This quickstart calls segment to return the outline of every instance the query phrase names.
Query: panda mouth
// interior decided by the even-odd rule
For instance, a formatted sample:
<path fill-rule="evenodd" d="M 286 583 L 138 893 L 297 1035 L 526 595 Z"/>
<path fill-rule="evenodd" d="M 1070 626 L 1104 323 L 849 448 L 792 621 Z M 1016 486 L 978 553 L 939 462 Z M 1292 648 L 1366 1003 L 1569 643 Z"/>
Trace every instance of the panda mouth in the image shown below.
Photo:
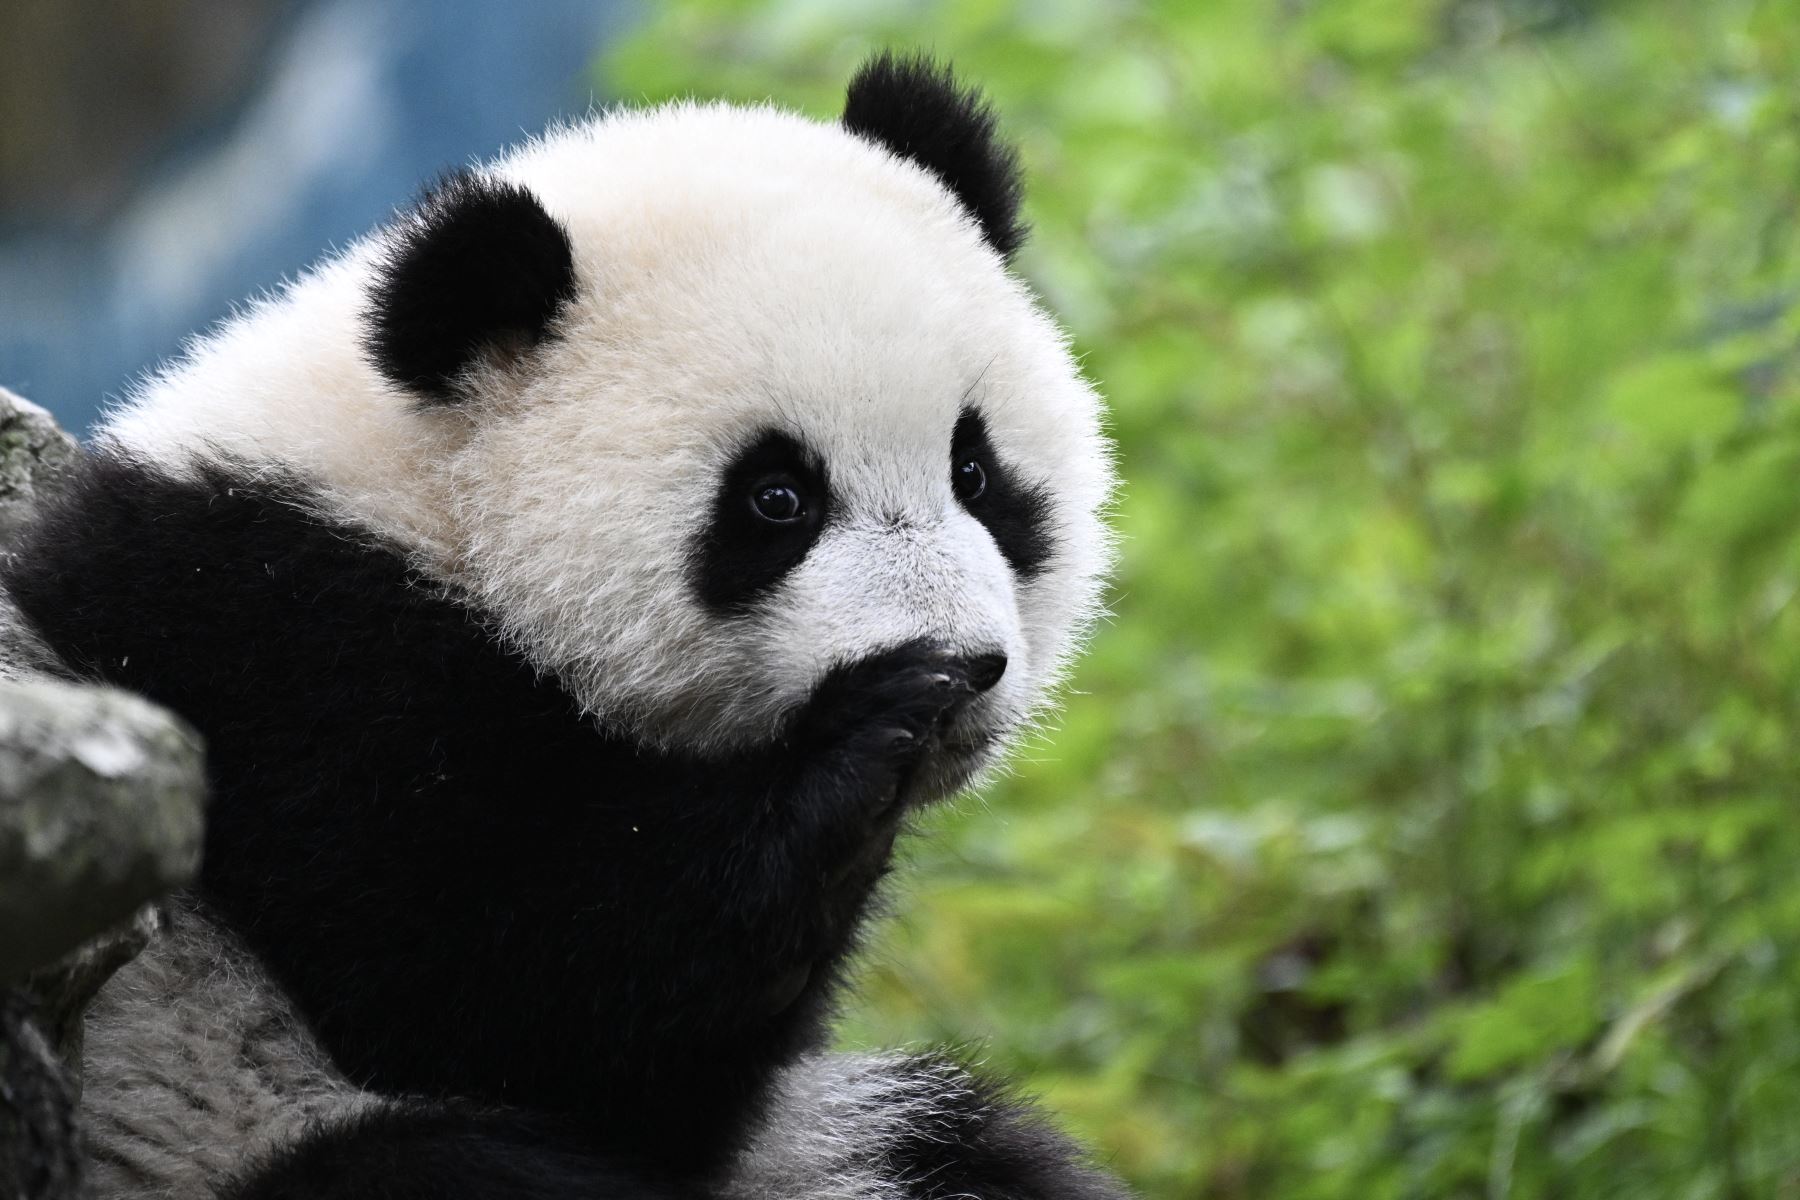
<path fill-rule="evenodd" d="M 981 715 L 964 714 L 965 719 L 953 721 L 939 731 L 936 742 L 940 752 L 954 757 L 968 759 L 984 756 L 1003 740 L 1002 732 L 991 719 L 983 719 Z"/>
<path fill-rule="evenodd" d="M 999 739 L 994 733 L 984 731 L 972 736 L 943 739 L 940 744 L 943 755 L 956 759 L 972 759 L 979 758 L 995 745 Z"/>
<path fill-rule="evenodd" d="M 903 781 L 899 790 L 900 802 L 907 807 L 924 807 L 947 800 L 968 785 L 979 772 L 989 753 L 1001 738 L 992 730 L 976 729 L 941 735 Z"/>

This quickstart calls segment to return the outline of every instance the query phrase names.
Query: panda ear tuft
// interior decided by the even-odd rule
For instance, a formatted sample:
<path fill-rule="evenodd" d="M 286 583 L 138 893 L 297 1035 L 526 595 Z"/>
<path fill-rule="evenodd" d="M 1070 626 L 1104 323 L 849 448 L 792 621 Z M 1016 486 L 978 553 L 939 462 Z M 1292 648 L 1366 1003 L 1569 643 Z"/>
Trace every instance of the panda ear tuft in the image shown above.
<path fill-rule="evenodd" d="M 568 233 L 526 188 L 463 171 L 448 175 L 424 195 L 416 209 L 397 223 L 370 290 L 365 347 L 374 365 L 388 380 L 435 403 L 457 399 L 459 379 L 484 351 L 520 352 L 551 337 L 553 320 L 575 293 L 573 255 Z"/>
<path fill-rule="evenodd" d="M 864 63 L 848 84 L 842 127 L 932 171 L 975 217 L 987 241 L 1006 259 L 1022 244 L 1026 231 L 1018 216 L 1021 188 L 1016 151 L 998 135 L 996 114 L 978 90 L 959 87 L 949 68 L 924 55 L 897 55 L 886 50 Z"/>

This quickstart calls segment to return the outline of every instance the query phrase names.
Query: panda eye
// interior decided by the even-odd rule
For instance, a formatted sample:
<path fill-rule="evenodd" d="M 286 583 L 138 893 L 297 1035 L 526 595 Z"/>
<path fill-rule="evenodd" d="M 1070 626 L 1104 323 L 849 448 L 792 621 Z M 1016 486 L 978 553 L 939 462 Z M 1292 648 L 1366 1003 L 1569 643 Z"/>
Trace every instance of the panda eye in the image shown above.
<path fill-rule="evenodd" d="M 800 520 L 806 515 L 806 505 L 798 485 L 790 479 L 782 477 L 759 481 L 750 491 L 751 507 L 760 518 L 775 524 L 791 524 Z"/>
<path fill-rule="evenodd" d="M 987 488 L 987 475 L 980 458 L 970 458 L 963 461 L 953 469 L 952 480 L 957 494 L 963 502 L 968 503 L 981 499 Z"/>

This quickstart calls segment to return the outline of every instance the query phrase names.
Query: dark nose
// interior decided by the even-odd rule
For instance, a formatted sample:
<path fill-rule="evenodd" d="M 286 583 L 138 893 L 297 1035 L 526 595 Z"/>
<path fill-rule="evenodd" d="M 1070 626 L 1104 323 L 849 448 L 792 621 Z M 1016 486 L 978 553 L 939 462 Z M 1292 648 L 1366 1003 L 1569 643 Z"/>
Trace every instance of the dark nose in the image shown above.
<path fill-rule="evenodd" d="M 1008 660 L 1005 654 L 996 652 L 972 656 L 964 661 L 961 665 L 972 687 L 978 692 L 986 692 L 996 685 L 1002 677 L 1007 667 Z"/>

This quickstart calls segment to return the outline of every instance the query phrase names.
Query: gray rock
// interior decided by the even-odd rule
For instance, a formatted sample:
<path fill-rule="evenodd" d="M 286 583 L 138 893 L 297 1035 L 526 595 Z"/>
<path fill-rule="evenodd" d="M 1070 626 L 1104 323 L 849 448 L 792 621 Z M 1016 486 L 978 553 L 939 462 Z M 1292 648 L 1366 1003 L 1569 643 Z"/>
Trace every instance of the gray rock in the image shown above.
<path fill-rule="evenodd" d="M 125 692 L 46 679 L 0 679 L 0 984 L 16 981 L 131 917 L 141 905 L 188 881 L 197 865 L 202 831 L 203 765 L 199 736 L 169 713 Z"/>
<path fill-rule="evenodd" d="M 0 548 L 8 548 L 35 507 L 64 484 L 81 453 L 78 443 L 58 426 L 51 413 L 0 387 Z"/>
<path fill-rule="evenodd" d="M 77 442 L 62 430 L 48 412 L 0 387 L 0 560 L 12 552 L 18 536 L 36 508 L 66 485 L 82 453 Z M 0 592 L 0 679 L 36 674 L 68 675 L 60 662 L 21 621 L 10 601 Z"/>
<path fill-rule="evenodd" d="M 56 963 L 34 970 L 26 979 L 23 989 L 35 1008 L 35 1021 L 63 1062 L 73 1069 L 83 1062 L 84 1016 L 102 987 L 119 970 L 146 948 L 162 926 L 158 907 L 152 904 L 140 909 L 132 919 L 88 941 Z M 74 1092 L 79 1093 L 80 1078 L 74 1077 Z"/>
<path fill-rule="evenodd" d="M 155 910 L 144 905 L 189 880 L 198 864 L 204 779 L 200 743 L 191 729 L 170 714 L 122 691 L 66 681 L 67 672 L 0 593 L 0 1197 L 70 1200 L 81 1194 L 79 1129 L 76 1120 L 83 1013 L 106 980 L 145 946 L 155 929 Z M 11 553 L 33 510 L 67 484 L 81 450 L 45 411 L 0 388 L 0 557 Z"/>

